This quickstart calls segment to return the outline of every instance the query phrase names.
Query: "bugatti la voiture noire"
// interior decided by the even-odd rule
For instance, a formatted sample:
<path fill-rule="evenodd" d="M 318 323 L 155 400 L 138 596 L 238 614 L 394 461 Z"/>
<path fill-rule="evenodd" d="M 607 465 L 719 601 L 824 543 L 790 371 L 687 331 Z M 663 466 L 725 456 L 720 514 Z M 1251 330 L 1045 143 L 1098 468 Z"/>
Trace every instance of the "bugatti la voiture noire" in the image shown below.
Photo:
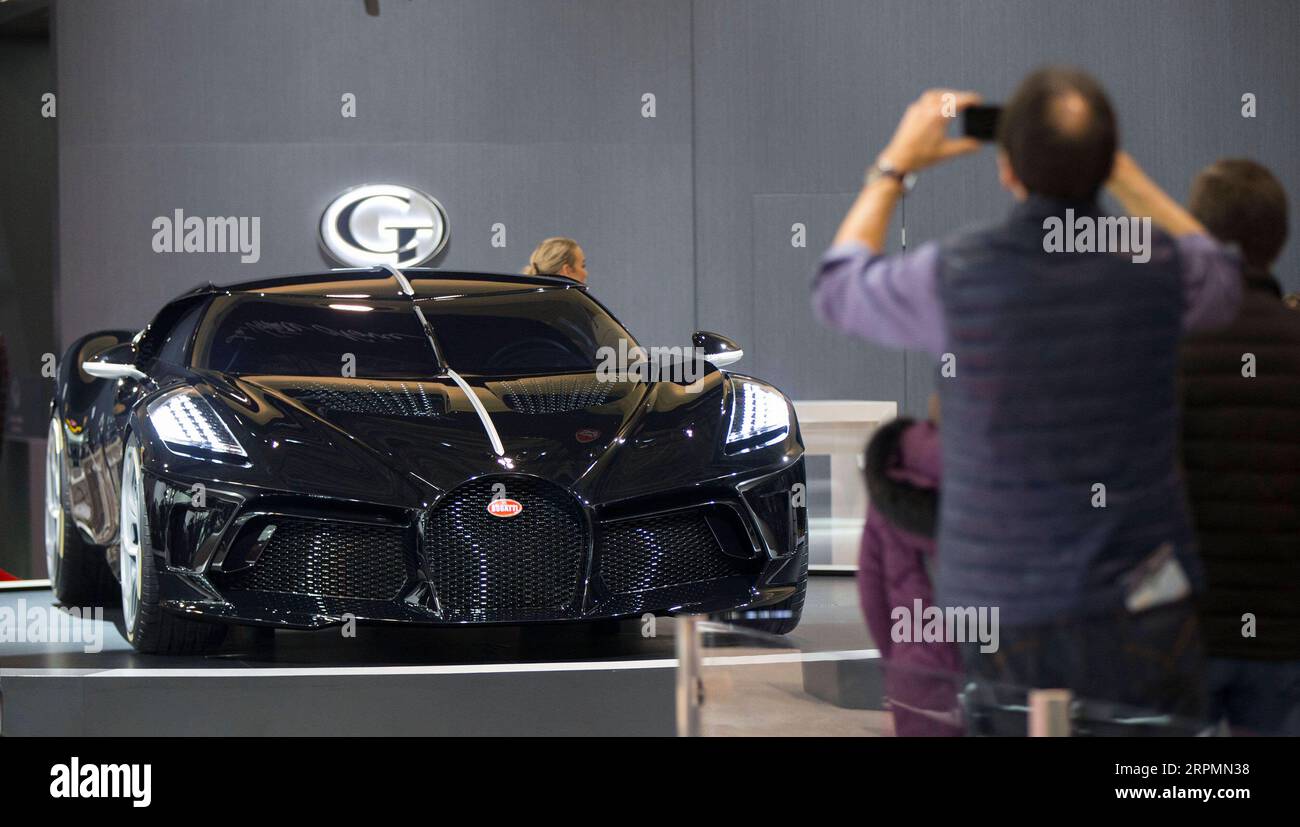
<path fill-rule="evenodd" d="M 74 342 L 61 362 L 49 429 L 46 494 L 46 551 L 53 588 L 64 605 L 100 605 L 120 596 L 122 631 L 137 651 L 195 653 L 216 645 L 231 624 L 281 628 L 318 628 L 347 621 L 441 625 L 607 620 L 653 613 L 721 613 L 778 634 L 795 628 L 803 606 L 809 558 L 803 448 L 793 407 L 785 394 L 760 380 L 718 369 L 741 356 L 735 342 L 700 331 L 682 357 L 652 359 L 584 286 L 564 278 L 475 274 L 385 267 L 283 277 L 223 287 L 203 285 L 168 303 L 144 330 L 95 332 Z"/>

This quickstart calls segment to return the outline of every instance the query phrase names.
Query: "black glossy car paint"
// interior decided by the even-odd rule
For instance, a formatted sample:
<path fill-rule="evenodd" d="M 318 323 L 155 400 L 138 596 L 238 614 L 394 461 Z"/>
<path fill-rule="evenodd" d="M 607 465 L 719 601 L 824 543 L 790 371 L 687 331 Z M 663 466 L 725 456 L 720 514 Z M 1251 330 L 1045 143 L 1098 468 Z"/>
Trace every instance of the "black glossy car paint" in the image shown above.
<path fill-rule="evenodd" d="M 367 295 L 358 301 L 405 301 L 421 305 L 436 330 L 438 309 L 482 295 L 517 293 L 521 302 L 546 291 L 586 289 L 564 279 L 446 273 L 406 270 L 413 296 L 383 270 L 337 272 L 275 279 L 223 288 L 204 285 L 168 304 L 134 342 L 125 330 L 93 334 L 75 342 L 62 363 L 53 413 L 64 428 L 72 517 L 82 534 L 115 562 L 116 512 L 123 446 L 130 432 L 142 442 L 148 529 L 145 545 L 158 564 L 163 608 L 234 623 L 312 628 L 344 622 L 487 623 L 544 622 L 771 605 L 792 596 L 807 560 L 807 523 L 797 495 L 804 481 L 803 448 L 792 406 L 789 431 L 780 442 L 733 456 L 724 450 L 733 392 L 731 375 L 710 366 L 696 382 L 598 382 L 590 372 L 543 375 L 466 375 L 494 424 L 506 452 L 496 453 L 477 412 L 452 379 L 432 364 L 429 375 L 407 379 L 234 375 L 187 364 L 191 345 L 203 333 L 204 311 L 212 301 L 238 294 L 285 296 Z M 523 485 L 538 481 L 571 498 L 586 535 L 572 604 L 551 610 L 491 608 L 457 614 L 441 604 L 433 571 L 441 547 L 453 544 L 427 535 L 428 516 L 474 480 Z M 312 593 L 231 590 L 240 573 L 264 563 L 248 530 L 279 520 L 355 525 L 400 535 L 413 552 L 399 593 L 388 599 Z M 699 570 L 724 576 L 636 592 L 614 593 L 601 575 L 601 548 L 607 537 L 650 536 L 651 518 L 669 535 L 690 514 L 705 522 L 726 561 Z M 145 413 L 150 401 L 178 387 L 192 387 L 215 408 L 247 452 L 247 458 L 180 450 L 162 443 Z M 134 364 L 146 378 L 94 379 L 78 367 L 89 358 Z M 348 399 L 406 399 L 418 382 L 419 411 L 368 410 Z M 781 523 L 781 496 L 791 503 Z"/>

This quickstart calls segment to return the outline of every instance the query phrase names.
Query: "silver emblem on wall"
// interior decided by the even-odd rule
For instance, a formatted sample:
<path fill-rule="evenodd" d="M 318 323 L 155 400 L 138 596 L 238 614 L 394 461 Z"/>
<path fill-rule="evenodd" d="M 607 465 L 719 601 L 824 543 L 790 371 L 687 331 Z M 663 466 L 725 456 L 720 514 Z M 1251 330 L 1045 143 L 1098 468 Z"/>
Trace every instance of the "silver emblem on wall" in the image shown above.
<path fill-rule="evenodd" d="M 385 264 L 403 267 L 422 265 L 442 250 L 448 238 L 448 224 L 445 210 L 436 199 L 420 191 L 400 185 L 375 184 L 355 187 L 340 194 L 325 210 L 320 225 L 321 242 L 328 254 L 345 266 L 368 267 Z"/>

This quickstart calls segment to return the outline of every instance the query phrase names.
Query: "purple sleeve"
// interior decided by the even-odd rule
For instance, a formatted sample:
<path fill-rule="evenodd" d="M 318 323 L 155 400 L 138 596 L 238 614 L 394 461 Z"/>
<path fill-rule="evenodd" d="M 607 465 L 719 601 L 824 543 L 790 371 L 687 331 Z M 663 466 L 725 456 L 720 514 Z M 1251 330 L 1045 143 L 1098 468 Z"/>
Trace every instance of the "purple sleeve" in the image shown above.
<path fill-rule="evenodd" d="M 879 517 L 869 512 L 860 545 L 856 579 L 859 593 L 860 605 L 867 627 L 873 641 L 884 657 L 888 658 L 891 647 L 890 626 L 890 608 L 885 595 L 884 575 L 881 558 L 882 540 L 880 534 Z"/>
<path fill-rule="evenodd" d="M 1190 234 L 1177 237 L 1176 242 L 1181 263 L 1184 289 L 1183 328 L 1187 332 L 1224 327 L 1235 319 L 1242 294 L 1241 266 L 1239 258 L 1208 236 L 1200 234 Z"/>
<path fill-rule="evenodd" d="M 827 326 L 886 346 L 921 349 L 940 355 L 946 347 L 946 331 L 937 292 L 938 244 L 930 241 L 910 253 L 887 255 L 874 253 L 864 245 L 848 244 L 834 247 L 825 254 L 813 286 L 812 302 L 815 314 Z"/>

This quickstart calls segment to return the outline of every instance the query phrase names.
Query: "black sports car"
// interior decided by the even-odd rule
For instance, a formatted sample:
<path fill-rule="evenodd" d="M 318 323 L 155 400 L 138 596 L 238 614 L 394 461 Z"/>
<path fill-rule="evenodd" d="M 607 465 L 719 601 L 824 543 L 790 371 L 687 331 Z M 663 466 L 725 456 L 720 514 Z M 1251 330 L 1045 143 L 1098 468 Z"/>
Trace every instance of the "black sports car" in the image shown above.
<path fill-rule="evenodd" d="M 781 392 L 759 380 L 718 370 L 741 355 L 737 345 L 716 334 L 697 332 L 692 341 L 705 360 L 642 353 L 621 324 L 581 286 L 567 279 L 376 268 L 284 277 L 224 287 L 203 285 L 168 303 L 144 330 L 95 332 L 74 342 L 61 364 L 49 431 L 46 496 L 46 551 L 54 592 L 67 605 L 97 605 L 121 595 L 123 633 L 140 652 L 198 652 L 219 642 L 229 624 L 309 629 L 343 622 L 457 624 L 587 621 L 655 613 L 740 611 L 742 621 L 782 634 L 798 624 L 806 587 L 808 549 L 802 442 L 792 405 Z"/>

